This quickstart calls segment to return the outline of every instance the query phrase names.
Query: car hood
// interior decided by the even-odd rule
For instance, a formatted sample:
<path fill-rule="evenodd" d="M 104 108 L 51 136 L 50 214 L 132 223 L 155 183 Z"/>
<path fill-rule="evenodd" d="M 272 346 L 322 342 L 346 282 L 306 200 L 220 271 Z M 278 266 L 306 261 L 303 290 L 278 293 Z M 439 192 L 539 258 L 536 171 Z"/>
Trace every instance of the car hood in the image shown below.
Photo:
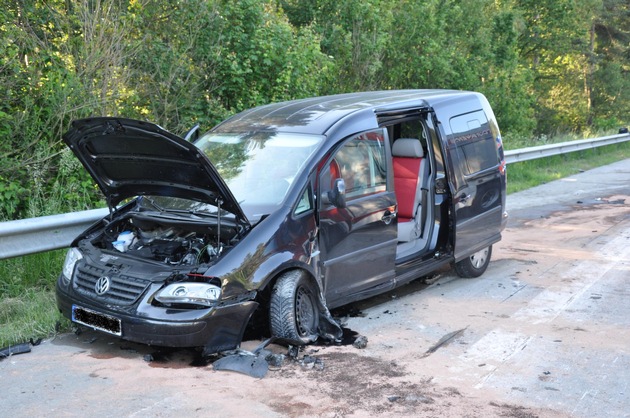
<path fill-rule="evenodd" d="M 94 179 L 106 197 L 108 205 L 112 208 L 126 198 L 142 195 L 156 195 L 191 199 L 214 205 L 221 204 L 221 208 L 234 214 L 241 223 L 248 223 L 242 209 L 223 180 L 205 154 L 192 144 L 152 123 L 128 119 L 104 117 L 77 120 L 72 122 L 71 128 L 63 137 L 64 141 L 74 153 Z"/>

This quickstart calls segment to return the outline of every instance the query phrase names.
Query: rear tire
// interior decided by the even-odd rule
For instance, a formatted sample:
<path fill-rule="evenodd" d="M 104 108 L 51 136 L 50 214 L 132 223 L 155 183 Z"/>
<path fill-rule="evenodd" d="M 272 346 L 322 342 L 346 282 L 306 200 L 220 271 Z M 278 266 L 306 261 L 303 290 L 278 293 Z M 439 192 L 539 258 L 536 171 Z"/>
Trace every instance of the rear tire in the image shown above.
<path fill-rule="evenodd" d="M 463 278 L 475 278 L 480 276 L 484 273 L 488 266 L 492 255 L 492 245 L 479 251 L 460 261 L 455 264 L 455 269 L 458 275 Z"/>
<path fill-rule="evenodd" d="M 316 340 L 319 321 L 319 312 L 317 292 L 315 287 L 303 271 L 293 270 L 280 276 L 276 282 L 271 295 L 270 306 L 270 324 L 272 336 L 300 341 L 305 344 Z"/>

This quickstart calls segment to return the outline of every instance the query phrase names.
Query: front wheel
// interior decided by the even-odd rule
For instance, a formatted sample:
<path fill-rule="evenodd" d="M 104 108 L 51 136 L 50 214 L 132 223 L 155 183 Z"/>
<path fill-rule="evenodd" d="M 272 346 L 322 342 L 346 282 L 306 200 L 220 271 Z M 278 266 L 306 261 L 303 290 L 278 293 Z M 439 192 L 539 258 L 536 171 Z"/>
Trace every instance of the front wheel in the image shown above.
<path fill-rule="evenodd" d="M 272 292 L 270 303 L 270 324 L 272 336 L 300 341 L 306 344 L 316 340 L 319 321 L 319 313 L 317 293 L 315 288 L 304 272 L 295 270 L 283 274 L 276 282 Z"/>
<path fill-rule="evenodd" d="M 492 245 L 485 248 L 456 263 L 455 265 L 455 269 L 458 275 L 463 278 L 475 278 L 481 276 L 487 268 L 491 258 L 492 250 Z"/>

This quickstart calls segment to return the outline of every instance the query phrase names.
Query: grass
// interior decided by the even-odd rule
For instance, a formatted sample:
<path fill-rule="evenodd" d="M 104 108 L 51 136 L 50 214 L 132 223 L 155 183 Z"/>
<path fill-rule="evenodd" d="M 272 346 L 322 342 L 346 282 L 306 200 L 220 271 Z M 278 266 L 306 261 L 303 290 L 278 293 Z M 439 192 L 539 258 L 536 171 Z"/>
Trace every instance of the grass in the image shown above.
<path fill-rule="evenodd" d="M 576 174 L 580 172 L 622 160 L 630 158 L 630 142 L 618 144 L 555 156 L 510 164 L 507 169 L 508 177 L 508 194 L 513 193 Z"/>
<path fill-rule="evenodd" d="M 4 260 L 0 260 L 0 348 L 24 342 L 33 339 L 50 337 L 60 330 L 69 330 L 70 322 L 62 317 L 56 307 L 54 292 L 54 286 L 65 257 L 65 250 L 57 250 Z"/>
<path fill-rule="evenodd" d="M 56 307 L 54 292 L 55 283 L 61 270 L 65 255 L 65 250 L 58 250 L 5 260 L 0 260 L 0 348 L 34 339 L 50 337 L 57 332 L 70 330 L 70 322 L 60 315 Z M 513 164 L 508 165 L 508 193 L 512 193 L 575 174 L 585 170 L 630 158 L 630 142 Z M 512 149 L 543 144 L 540 140 L 535 143 L 520 143 L 515 141 L 508 145 Z M 544 143 L 561 142 L 569 139 L 565 137 L 554 140 L 544 139 Z"/>

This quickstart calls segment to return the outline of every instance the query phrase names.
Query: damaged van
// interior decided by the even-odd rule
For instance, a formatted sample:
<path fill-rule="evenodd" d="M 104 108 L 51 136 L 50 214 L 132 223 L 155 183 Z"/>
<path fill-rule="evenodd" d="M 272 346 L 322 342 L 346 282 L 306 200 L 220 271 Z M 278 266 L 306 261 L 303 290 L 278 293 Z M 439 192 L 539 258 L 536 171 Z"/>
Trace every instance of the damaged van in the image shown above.
<path fill-rule="evenodd" d="M 237 348 L 249 323 L 266 323 L 269 335 L 309 343 L 319 338 L 340 339 L 341 331 L 328 310 L 384 292 L 450 264 L 461 277 L 477 277 L 485 271 L 492 255 L 492 245 L 499 241 L 506 222 L 506 171 L 499 128 L 487 99 L 480 93 L 442 90 L 408 90 L 354 93 L 269 104 L 237 114 L 200 136 L 189 131 L 185 140 L 152 123 L 120 118 L 92 118 L 75 121 L 63 138 L 104 193 L 111 213 L 78 236 L 72 244 L 56 286 L 58 308 L 71 321 L 128 340 L 159 346 L 203 347 L 206 354 Z"/>

